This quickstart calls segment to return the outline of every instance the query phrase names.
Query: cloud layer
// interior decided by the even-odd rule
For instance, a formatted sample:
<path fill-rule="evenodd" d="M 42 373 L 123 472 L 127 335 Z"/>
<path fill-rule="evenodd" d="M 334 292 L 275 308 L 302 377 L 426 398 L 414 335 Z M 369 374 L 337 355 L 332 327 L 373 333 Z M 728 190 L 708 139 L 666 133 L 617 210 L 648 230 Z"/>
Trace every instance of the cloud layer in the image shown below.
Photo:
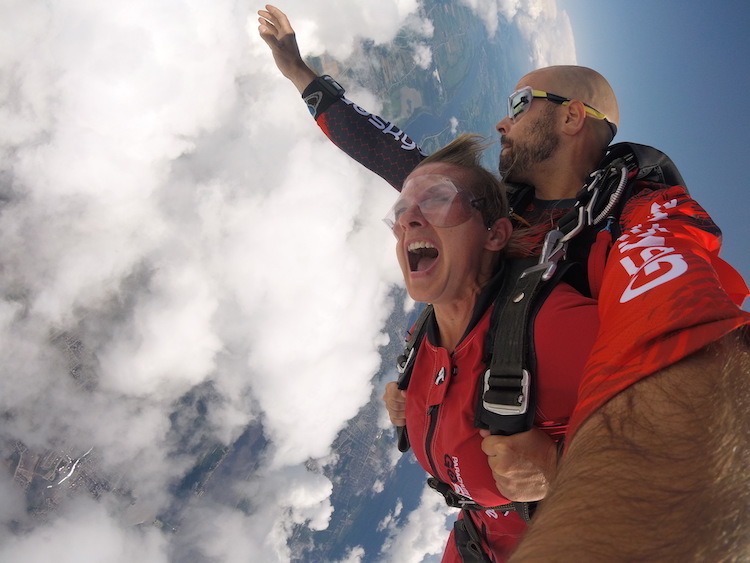
<path fill-rule="evenodd" d="M 293 88 L 278 74 L 256 30 L 254 6 L 227 0 L 186 0 L 178 4 L 139 0 L 116 6 L 82 0 L 51 4 L 40 0 L 12 0 L 0 6 L 0 17 L 15 24 L 0 38 L 0 238 L 0 336 L 8 353 L 0 371 L 0 442 L 6 467 L 17 468 L 15 478 L 0 471 L 0 559 L 103 561 L 233 561 L 289 559 L 288 537 L 294 524 L 325 529 L 331 512 L 331 481 L 304 466 L 309 459 L 327 459 L 335 436 L 370 398 L 391 303 L 388 292 L 399 276 L 392 254 L 391 236 L 378 220 L 394 197 L 383 181 L 362 171 L 322 137 Z M 361 37 L 388 43 L 403 24 L 430 31 L 415 0 L 304 3 L 300 0 L 285 4 L 306 56 L 327 52 L 338 59 L 347 57 Z M 247 473 L 231 482 L 224 495 L 178 496 L 194 467 L 246 434 L 249 427 L 258 429 Z M 555 11 L 553 2 L 536 11 L 530 6 L 489 4 L 471 7 L 489 18 L 494 14 L 530 27 Z M 399 534 L 392 553 L 417 553 L 392 560 L 415 560 L 439 550 L 443 528 L 409 547 Z M 422 43 L 414 45 L 414 61 L 429 68 L 431 53 Z M 445 513 L 432 501 L 421 514 L 444 522 Z M 372 94 L 361 91 L 358 100 L 377 111 Z M 179 534 L 168 529 L 173 514 L 179 514 Z M 49 490 L 35 490 L 45 470 Z M 37 485 L 20 486 L 35 471 Z M 540 43 L 535 56 L 548 56 Z"/>

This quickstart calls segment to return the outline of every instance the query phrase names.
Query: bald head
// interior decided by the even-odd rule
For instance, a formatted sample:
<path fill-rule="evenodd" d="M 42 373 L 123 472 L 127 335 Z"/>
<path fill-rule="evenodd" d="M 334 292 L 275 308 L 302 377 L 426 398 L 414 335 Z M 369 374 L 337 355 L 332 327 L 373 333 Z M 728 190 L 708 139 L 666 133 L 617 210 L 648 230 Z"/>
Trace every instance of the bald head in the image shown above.
<path fill-rule="evenodd" d="M 568 65 L 560 65 L 538 69 L 527 74 L 518 83 L 519 87 L 529 86 L 572 99 L 578 100 L 606 115 L 608 121 L 619 127 L 619 110 L 615 94 L 608 82 L 601 74 L 587 67 Z"/>

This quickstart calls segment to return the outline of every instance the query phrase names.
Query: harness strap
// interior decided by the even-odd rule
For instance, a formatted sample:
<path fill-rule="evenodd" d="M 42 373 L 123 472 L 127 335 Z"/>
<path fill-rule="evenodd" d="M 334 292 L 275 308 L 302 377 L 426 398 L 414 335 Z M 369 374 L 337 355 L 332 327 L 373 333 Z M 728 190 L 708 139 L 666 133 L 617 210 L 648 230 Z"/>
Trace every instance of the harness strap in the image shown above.
<path fill-rule="evenodd" d="M 472 519 L 469 512 L 463 511 L 462 518 L 458 518 L 454 524 L 454 538 L 457 550 L 463 563 L 492 563 L 492 561 L 482 548 L 482 541 L 480 533 Z"/>
<path fill-rule="evenodd" d="M 544 269 L 528 266 L 529 260 L 513 261 L 510 267 L 509 280 L 499 294 L 493 314 L 491 355 L 488 368 L 483 377 L 481 407 L 478 411 L 478 420 L 494 434 L 510 435 L 528 430 L 533 422 L 534 410 L 530 392 L 531 378 L 528 363 L 527 329 L 531 314 L 531 307 L 543 281 Z"/>
<path fill-rule="evenodd" d="M 474 500 L 459 494 L 454 491 L 450 485 L 431 476 L 427 481 L 428 486 L 443 496 L 448 506 L 467 511 L 482 511 L 493 510 L 501 512 L 505 512 L 516 511 L 528 524 L 539 502 L 516 502 L 512 501 L 508 503 L 496 506 L 486 507 L 475 502 Z"/>
<path fill-rule="evenodd" d="M 450 485 L 431 476 L 427 481 L 428 486 L 443 496 L 448 506 L 465 510 L 475 511 L 492 510 L 498 510 L 502 512 L 510 511 L 515 509 L 512 503 L 508 503 L 492 507 L 485 507 L 477 503 L 472 499 L 455 492 Z"/>
<path fill-rule="evenodd" d="M 628 142 L 611 144 L 600 168 L 604 168 L 607 164 L 619 158 L 624 159 L 630 168 L 638 171 L 635 178 L 639 180 L 643 179 L 661 184 L 672 185 L 681 185 L 687 190 L 685 182 L 676 166 L 666 154 L 651 146 Z"/>
<path fill-rule="evenodd" d="M 609 147 L 608 151 L 598 169 L 591 174 L 590 179 L 577 194 L 576 203 L 572 210 L 560 219 L 557 227 L 563 234 L 561 242 L 566 243 L 587 227 L 596 226 L 609 217 L 618 217 L 622 207 L 631 194 L 626 192 L 633 180 L 642 180 L 669 185 L 680 185 L 688 189 L 678 169 L 666 154 L 650 146 L 633 143 L 619 143 Z M 617 175 L 621 179 L 616 182 Z"/>
<path fill-rule="evenodd" d="M 399 373 L 397 384 L 400 390 L 406 390 L 408 386 L 412 372 L 417 350 L 417 346 L 423 337 L 427 326 L 427 321 L 432 313 L 433 309 L 432 305 L 426 305 L 415 322 L 406 340 L 404 352 L 397 359 L 397 369 Z M 403 453 L 407 451 L 410 447 L 406 426 L 396 427 L 398 449 Z"/>

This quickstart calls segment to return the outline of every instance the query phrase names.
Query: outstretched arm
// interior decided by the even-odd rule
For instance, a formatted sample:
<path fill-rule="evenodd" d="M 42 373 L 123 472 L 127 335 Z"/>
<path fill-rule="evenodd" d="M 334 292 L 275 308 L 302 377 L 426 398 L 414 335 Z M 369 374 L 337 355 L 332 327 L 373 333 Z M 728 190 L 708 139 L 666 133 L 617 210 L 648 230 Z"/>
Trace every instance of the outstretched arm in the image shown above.
<path fill-rule="evenodd" d="M 286 15 L 273 5 L 266 5 L 265 10 L 259 10 L 259 34 L 271 50 L 275 62 L 281 73 L 292 82 L 301 94 L 305 89 L 317 76 L 315 72 L 307 66 L 301 56 L 294 31 Z"/>
<path fill-rule="evenodd" d="M 259 33 L 271 50 L 275 62 L 281 73 L 291 81 L 303 96 L 317 124 L 328 138 L 349 156 L 384 179 L 398 190 L 409 173 L 426 156 L 414 140 L 394 124 L 356 105 L 346 98 L 332 94 L 322 87 L 315 72 L 309 68 L 301 57 L 294 31 L 286 15 L 273 5 L 266 5 L 266 10 L 259 10 Z"/>
<path fill-rule="evenodd" d="M 750 354 L 746 330 L 740 329 L 693 355 L 641 381 L 612 398 L 585 421 L 573 437 L 551 490 L 512 561 L 731 561 L 744 559 L 750 552 L 750 475 L 747 469 L 750 465 Z"/>

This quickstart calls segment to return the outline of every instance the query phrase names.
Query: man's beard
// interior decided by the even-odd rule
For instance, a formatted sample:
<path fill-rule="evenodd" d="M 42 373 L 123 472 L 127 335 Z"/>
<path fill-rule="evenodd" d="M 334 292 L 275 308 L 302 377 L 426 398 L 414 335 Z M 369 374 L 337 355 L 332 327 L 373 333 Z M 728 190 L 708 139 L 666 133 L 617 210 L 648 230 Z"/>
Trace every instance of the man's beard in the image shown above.
<path fill-rule="evenodd" d="M 528 173 L 535 165 L 548 159 L 555 151 L 559 143 L 559 138 L 554 131 L 553 118 L 555 107 L 550 107 L 539 116 L 530 126 L 532 134 L 528 140 L 522 141 L 511 141 L 503 138 L 504 146 L 500 153 L 499 166 L 499 173 L 505 182 L 528 183 Z"/>

